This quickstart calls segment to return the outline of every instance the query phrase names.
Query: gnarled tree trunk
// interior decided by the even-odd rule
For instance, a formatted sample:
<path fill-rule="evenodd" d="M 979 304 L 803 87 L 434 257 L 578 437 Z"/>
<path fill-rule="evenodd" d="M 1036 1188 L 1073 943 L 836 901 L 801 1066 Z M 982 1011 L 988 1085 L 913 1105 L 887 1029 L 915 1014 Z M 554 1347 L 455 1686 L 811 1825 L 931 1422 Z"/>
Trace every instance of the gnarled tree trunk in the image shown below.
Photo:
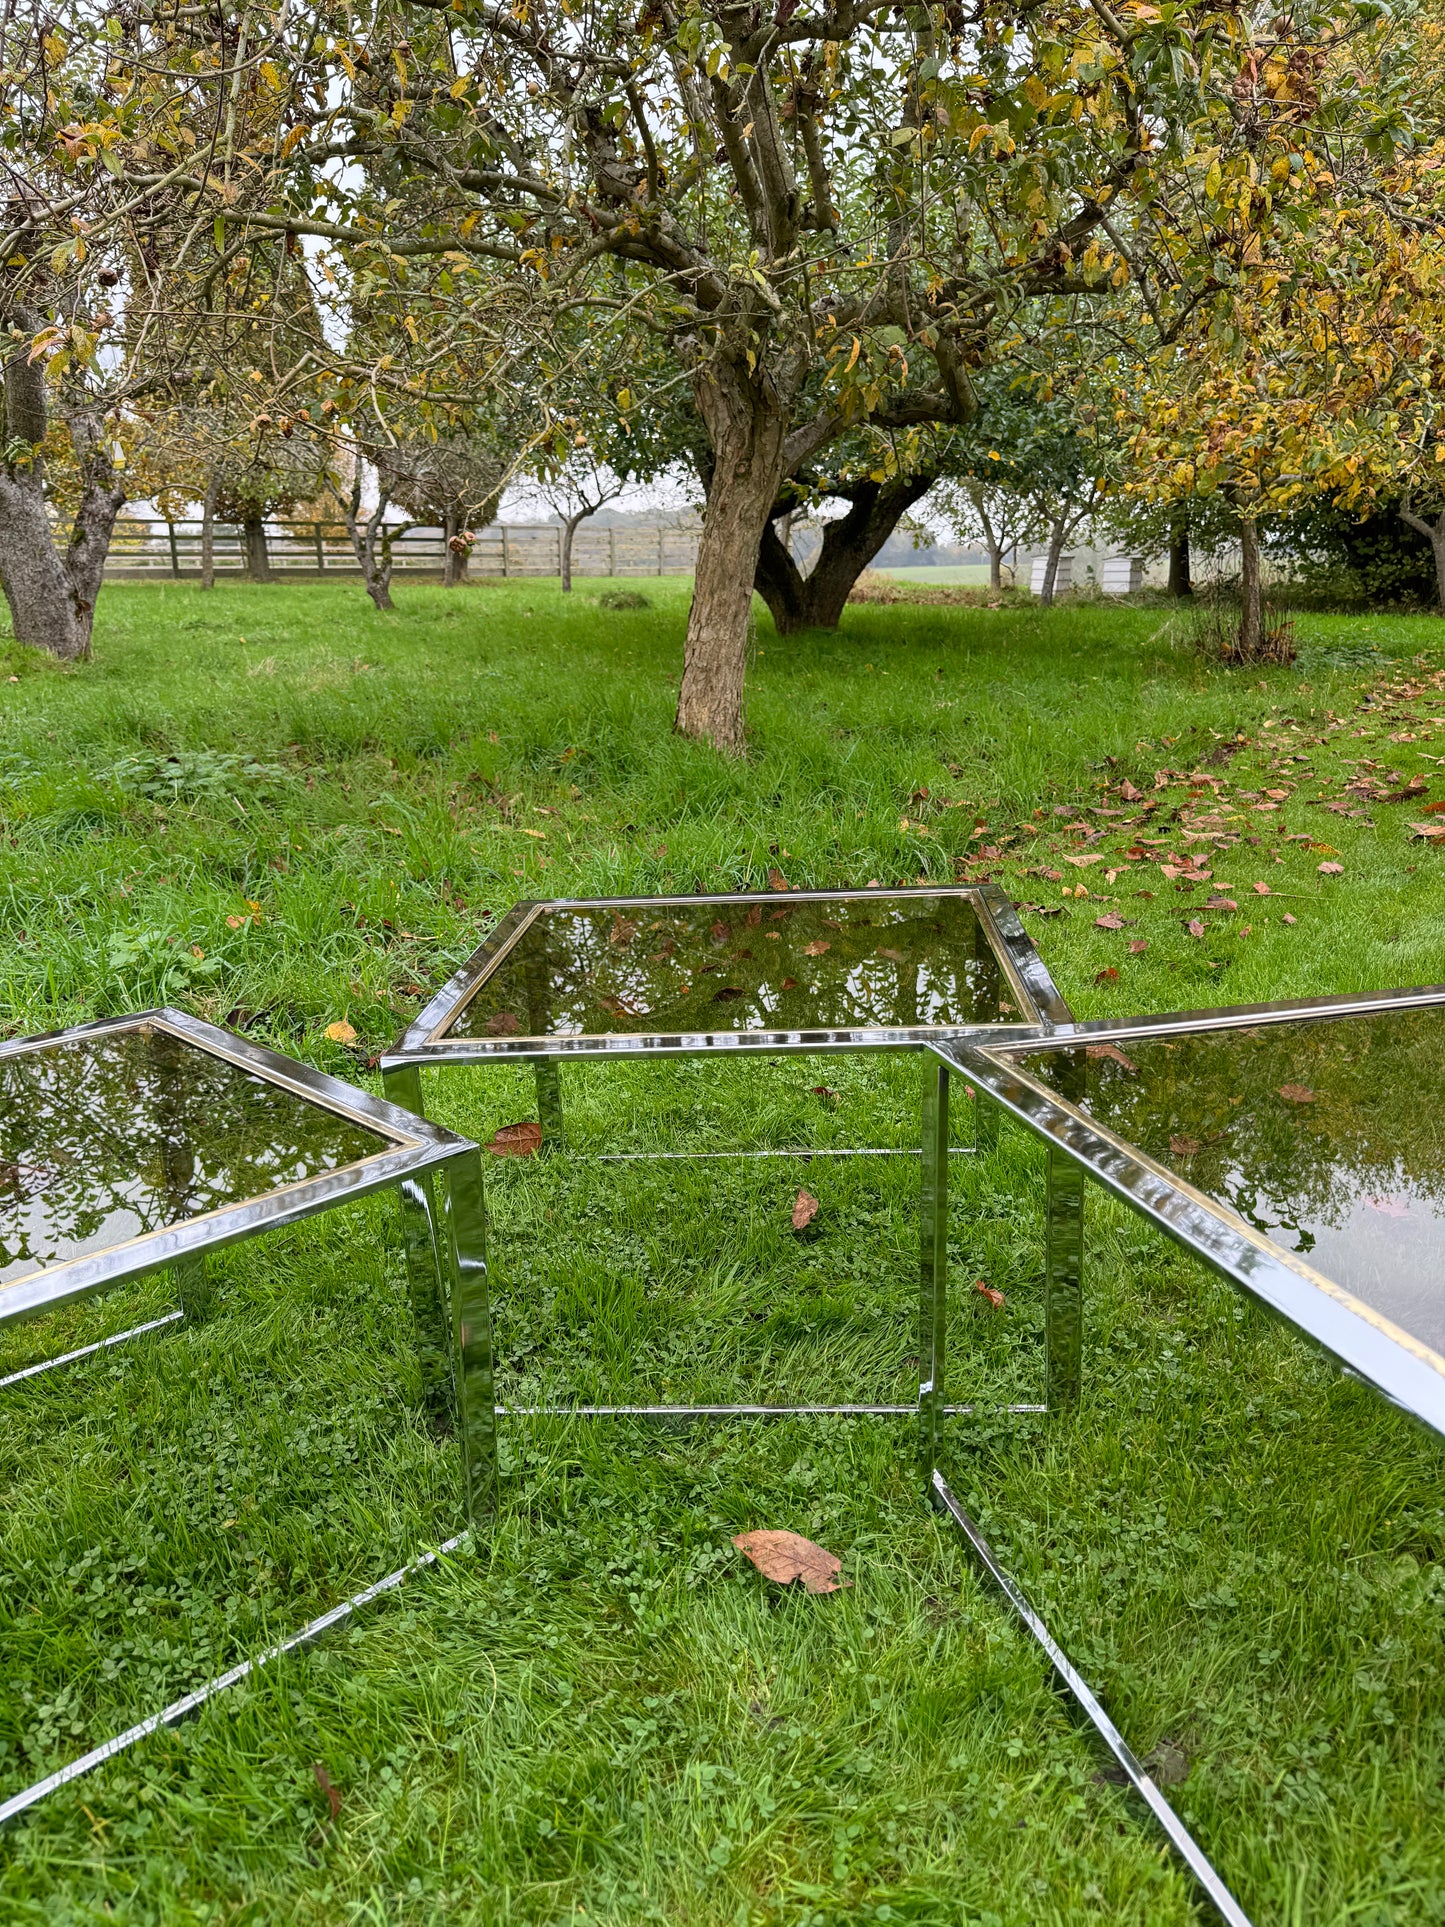
<path fill-rule="evenodd" d="M 1441 610 L 1445 613 L 1445 509 L 1431 523 L 1413 510 L 1409 496 L 1402 501 L 1400 508 L 1401 518 L 1415 531 L 1427 537 L 1432 546 L 1437 578 L 1437 594 Z"/>
<path fill-rule="evenodd" d="M 772 517 L 784 471 L 788 408 L 761 369 L 751 374 L 742 361 L 726 350 L 701 365 L 694 380 L 696 399 L 711 441 L 712 471 L 698 553 L 675 722 L 679 733 L 709 741 L 728 754 L 740 754 L 744 747 L 743 698 L 751 598 L 763 533 Z"/>
<path fill-rule="evenodd" d="M 213 476 L 208 482 L 203 502 L 201 537 L 201 587 L 205 590 L 213 590 L 215 581 L 214 552 L 215 508 L 219 484 Z"/>
<path fill-rule="evenodd" d="M 1180 509 L 1171 519 L 1170 531 L 1167 593 L 1174 598 L 1188 598 L 1192 596 L 1190 532 L 1187 513 Z"/>
<path fill-rule="evenodd" d="M 385 530 L 385 516 L 390 500 L 389 491 L 383 487 L 375 509 L 364 520 L 361 514 L 361 484 L 359 478 L 354 481 L 346 512 L 346 524 L 367 592 L 378 611 L 389 612 L 394 608 L 389 587 L 393 567 L 392 545 L 397 537 L 415 524 L 408 523 L 390 533 Z"/>
<path fill-rule="evenodd" d="M 65 412 L 81 480 L 81 493 L 65 554 L 58 553 L 47 507 L 43 460 L 38 449 L 49 427 L 43 367 L 28 360 L 28 342 L 18 345 L 4 365 L 4 459 L 0 459 L 0 575 L 16 639 L 68 661 L 90 656 L 93 616 L 115 521 L 126 495 L 114 468 L 100 411 L 76 407 Z M 33 319 L 16 309 L 9 318 L 28 334 L 34 333 Z"/>
<path fill-rule="evenodd" d="M 1069 521 L 1066 513 L 1057 517 L 1051 526 L 1044 574 L 1039 601 L 1041 606 L 1047 608 L 1053 605 L 1060 562 L 1069 530 Z"/>
<path fill-rule="evenodd" d="M 449 509 L 445 512 L 443 521 L 444 543 L 444 562 L 443 587 L 456 587 L 466 581 L 472 540 L 471 534 L 464 526 L 460 511 Z"/>
<path fill-rule="evenodd" d="M 252 515 L 243 522 L 243 540 L 246 571 L 249 579 L 255 582 L 268 582 L 271 578 L 268 547 L 263 517 Z"/>
<path fill-rule="evenodd" d="M 581 521 L 596 511 L 589 505 L 563 521 L 560 538 L 560 585 L 562 593 L 570 593 L 572 589 L 572 558 L 575 533 Z"/>
<path fill-rule="evenodd" d="M 925 472 L 883 483 L 861 482 L 838 493 L 851 504 L 844 516 L 823 523 L 822 546 L 813 569 L 804 577 L 774 527 L 777 513 L 765 525 L 760 539 L 755 585 L 770 609 L 778 633 L 786 635 L 813 628 L 836 629 L 856 580 L 882 548 L 907 510 L 921 499 L 936 478 L 932 472 Z"/>
<path fill-rule="evenodd" d="M 1240 525 L 1241 555 L 1241 609 L 1238 648 L 1239 657 L 1248 663 L 1257 659 L 1263 638 L 1263 615 L 1260 558 L 1256 520 L 1251 516 L 1243 516 Z"/>

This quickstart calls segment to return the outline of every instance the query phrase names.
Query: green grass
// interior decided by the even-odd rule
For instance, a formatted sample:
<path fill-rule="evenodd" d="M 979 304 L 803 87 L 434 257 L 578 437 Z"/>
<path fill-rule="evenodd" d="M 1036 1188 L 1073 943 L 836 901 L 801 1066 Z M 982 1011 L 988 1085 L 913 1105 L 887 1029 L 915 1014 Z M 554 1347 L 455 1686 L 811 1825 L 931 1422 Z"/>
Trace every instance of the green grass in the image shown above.
<path fill-rule="evenodd" d="M 1420 807 L 1309 808 L 1361 760 L 1432 782 L 1436 622 L 1301 617 L 1301 666 L 1249 676 L 1204 667 L 1163 610 L 856 608 L 839 636 L 782 641 L 761 621 L 750 679 L 751 757 L 733 765 L 670 735 L 685 591 L 648 583 L 649 610 L 603 612 L 592 593 L 518 582 L 454 592 L 403 585 L 394 618 L 374 616 L 357 587 L 108 588 L 92 665 L 64 672 L 15 650 L 0 666 L 0 1026 L 27 1033 L 168 999 L 375 1087 L 374 1059 L 493 915 L 520 896 L 760 887 L 992 875 L 1006 885 L 1079 1014 L 1119 1014 L 1445 979 L 1445 858 L 1407 833 Z M 924 1504 L 901 1420 L 643 1430 L 622 1424 L 504 1424 L 502 1511 L 492 1534 L 353 1628 L 54 1797 L 0 1840 L 0 1913 L 7 1922 L 615 1923 L 1188 1923 L 1211 1915 L 1052 1691 L 1035 1651 Z M 1112 1206 L 1091 1198 L 1085 1406 L 1076 1422 L 958 1425 L 948 1469 L 1141 1755 L 1169 1738 L 1191 1763 L 1172 1797 L 1259 1923 L 1419 1923 L 1445 1914 L 1445 1599 L 1440 1449 Z M 392 1213 L 376 1201 L 226 1255 L 217 1316 L 6 1395 L 0 1432 L 0 1794 L 12 1791 L 458 1526 L 455 1450 L 420 1411 Z M 488 1165 L 502 1396 L 906 1398 L 915 1379 L 916 1171 L 908 1162 L 605 1167 L 566 1157 Z M 575 1143 L 911 1142 L 917 1059 L 587 1069 L 567 1079 Z M 953 1392 L 994 1403 L 1038 1395 L 1042 1164 L 1009 1132 L 994 1157 L 955 1165 Z M 1306 784 L 1213 863 L 1239 913 L 1212 912 L 1109 834 L 1085 867 L 1074 812 L 1127 779 L 1153 797 L 1166 840 L 1199 767 L 1241 791 Z M 842 1555 L 852 1589 L 821 1599 L 772 1589 L 728 1543 L 754 1525 L 799 1529 Z M 170 1303 L 165 1280 L 0 1336 L 0 1372 L 134 1322 Z M 533 1113 L 525 1075 L 499 1071 L 430 1086 L 435 1114 L 477 1134 Z M 800 1182 L 822 1201 L 807 1235 L 789 1228 Z M 1002 1312 L 966 1288 L 980 1276 L 1006 1293 Z"/>

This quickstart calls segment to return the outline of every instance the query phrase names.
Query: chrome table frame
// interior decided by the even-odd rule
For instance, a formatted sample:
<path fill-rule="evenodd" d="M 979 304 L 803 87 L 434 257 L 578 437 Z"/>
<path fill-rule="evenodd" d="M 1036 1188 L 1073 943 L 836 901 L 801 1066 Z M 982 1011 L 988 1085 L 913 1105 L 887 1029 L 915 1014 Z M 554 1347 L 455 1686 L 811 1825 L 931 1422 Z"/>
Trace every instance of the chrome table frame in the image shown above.
<path fill-rule="evenodd" d="M 1291 1022 L 1335 1020 L 1445 1005 L 1445 986 L 1341 996 L 1190 1012 L 1133 1021 L 1105 1020 L 1061 1027 L 1045 1038 L 1019 1029 L 985 1038 L 959 1036 L 933 1044 L 944 1089 L 951 1072 L 962 1073 L 1004 1113 L 1030 1128 L 1048 1147 L 1045 1283 L 1045 1410 L 1055 1413 L 1077 1409 L 1082 1389 L 1084 1178 L 1089 1175 L 1185 1249 L 1393 1403 L 1445 1437 L 1445 1358 L 1194 1186 L 1085 1114 L 1069 1093 L 1040 1083 L 1018 1060 L 1041 1050 L 1069 1052 L 1105 1043 L 1122 1049 L 1132 1041 Z M 978 1561 L 1002 1590 L 1080 1708 L 1098 1731 L 1223 1919 L 1235 1927 L 1249 1927 L 1248 1917 L 1134 1755 L 936 1468 L 928 1465 L 932 1501 L 960 1527 Z M 935 1196 L 939 1247 L 946 1253 L 946 1160 Z"/>
<path fill-rule="evenodd" d="M 206 1261 L 209 1252 L 393 1186 L 399 1191 L 412 1310 L 425 1394 L 454 1402 L 461 1442 L 463 1492 L 468 1516 L 477 1520 L 493 1505 L 496 1474 L 491 1335 L 479 1151 L 469 1140 L 294 1060 L 177 1010 L 162 1008 L 0 1043 L 0 1062 L 55 1047 L 146 1029 L 159 1031 L 380 1135 L 388 1143 L 355 1162 L 44 1268 L 0 1287 L 0 1327 L 25 1321 L 164 1269 L 177 1279 L 182 1308 L 144 1326 L 11 1374 L 2 1384 L 9 1387 L 182 1317 L 202 1320 L 211 1308 Z"/>
<path fill-rule="evenodd" d="M 422 1072 L 530 1061 L 535 1066 L 543 1149 L 564 1144 L 560 1070 L 564 1060 L 670 1058 L 719 1054 L 824 1055 L 880 1050 L 922 1051 L 946 1036 L 1016 1034 L 1016 1025 L 870 1027 L 661 1033 L 457 1037 L 447 1034 L 461 1012 L 498 969 L 537 919 L 550 911 L 651 912 L 669 909 L 713 909 L 963 899 L 972 905 L 977 923 L 975 958 L 993 966 L 1000 989 L 1006 984 L 1030 1036 L 1072 1023 L 1072 1014 L 1021 924 L 1010 899 L 996 886 L 964 885 L 891 889 L 804 890 L 596 899 L 528 900 L 515 905 L 380 1060 L 384 1086 L 391 1101 L 423 1116 Z M 826 1414 L 917 1415 L 924 1434 L 922 1453 L 929 1463 L 944 1416 L 973 1409 L 946 1406 L 946 1234 L 939 1245 L 936 1194 L 946 1201 L 949 1143 L 946 1071 L 924 1079 L 920 1269 L 920 1389 L 918 1405 L 701 1405 L 555 1406 L 524 1408 L 527 1416 L 623 1416 L 652 1420 L 797 1417 Z M 865 1147 L 836 1150 L 804 1150 L 599 1154 L 609 1160 L 918 1155 L 912 1152 Z M 975 1147 L 989 1143 L 993 1120 L 991 1107 L 975 1106 Z"/>

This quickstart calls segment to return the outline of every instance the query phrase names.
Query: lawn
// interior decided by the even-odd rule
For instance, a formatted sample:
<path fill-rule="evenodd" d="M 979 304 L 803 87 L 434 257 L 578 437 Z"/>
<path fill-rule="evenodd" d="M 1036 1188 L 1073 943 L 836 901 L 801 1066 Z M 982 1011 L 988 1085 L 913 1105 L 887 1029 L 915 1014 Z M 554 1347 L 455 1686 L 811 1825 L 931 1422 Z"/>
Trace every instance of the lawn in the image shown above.
<path fill-rule="evenodd" d="M 108 587 L 91 664 L 66 672 L 13 649 L 0 662 L 0 1027 L 17 1034 L 169 1000 L 376 1088 L 375 1057 L 495 916 L 520 896 L 667 891 L 991 876 L 1005 885 L 1079 1015 L 1176 1009 L 1445 979 L 1445 855 L 1408 828 L 1445 788 L 1445 632 L 1434 620 L 1301 618 L 1299 665 L 1255 675 L 1206 667 L 1165 609 L 865 607 L 837 635 L 780 640 L 761 617 L 750 679 L 751 757 L 733 765 L 670 735 L 686 589 L 652 582 L 642 611 L 524 581 L 450 591 L 402 584 L 394 617 L 376 616 L 358 586 Z M 504 1420 L 501 1512 L 492 1531 L 355 1625 L 53 1797 L 0 1838 L 0 1914 L 14 1922 L 677 1923 L 731 1927 L 898 1921 L 997 1927 L 1103 1920 L 1161 1927 L 1213 1917 L 1051 1688 L 1039 1656 L 924 1502 L 904 1420 L 679 1427 Z M 1445 1584 L 1441 1449 L 1098 1195 L 1091 1196 L 1085 1402 L 1077 1421 L 955 1422 L 946 1468 L 1141 1756 L 1168 1742 L 1172 1798 L 1259 1923 L 1418 1923 L 1445 1915 Z M 375 1200 L 226 1255 L 217 1314 L 1 1395 L 0 1798 L 458 1529 L 455 1451 L 420 1409 L 391 1205 Z M 487 1162 L 502 1398 L 907 1398 L 915 1384 L 916 1170 L 908 1161 L 603 1166 L 567 1156 Z M 575 1145 L 914 1141 L 919 1061 L 912 1058 L 578 1070 L 566 1088 Z M 1042 1159 L 1012 1130 L 994 1155 L 955 1164 L 953 1394 L 994 1404 L 1038 1395 Z M 821 1598 L 771 1588 L 729 1543 L 750 1526 L 792 1527 L 841 1554 L 851 1589 Z M 168 1307 L 166 1280 L 0 1336 L 0 1374 Z M 432 1112 L 476 1136 L 534 1113 L 526 1074 L 498 1071 L 430 1087 Z M 1231 808 L 1221 843 L 1185 841 L 1191 811 Z M 1213 878 L 1191 882 L 1169 858 L 1212 848 Z M 790 1209 L 805 1179 L 821 1209 L 800 1237 Z"/>

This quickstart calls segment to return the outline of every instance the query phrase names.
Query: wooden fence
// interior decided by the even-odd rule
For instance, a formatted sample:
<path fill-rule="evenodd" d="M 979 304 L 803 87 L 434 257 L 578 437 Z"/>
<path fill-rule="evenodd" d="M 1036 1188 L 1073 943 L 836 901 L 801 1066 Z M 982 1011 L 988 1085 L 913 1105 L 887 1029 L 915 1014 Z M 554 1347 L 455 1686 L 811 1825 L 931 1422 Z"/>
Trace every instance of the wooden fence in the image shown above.
<path fill-rule="evenodd" d="M 574 536 L 572 566 L 575 577 L 687 575 L 695 569 L 699 532 L 695 528 L 590 525 L 584 521 Z M 172 522 L 157 518 L 121 517 L 117 521 L 106 567 L 106 579 L 198 579 L 201 572 L 201 524 L 199 519 Z M 360 571 L 344 524 L 278 519 L 266 523 L 269 570 L 276 579 L 314 578 L 320 575 L 357 576 Z M 561 530 L 554 525 L 493 525 L 477 533 L 467 569 L 469 579 L 560 575 Z M 444 535 L 438 527 L 416 527 L 393 543 L 395 574 L 440 577 L 444 563 Z M 233 578 L 247 573 L 240 525 L 216 523 L 212 534 L 216 577 Z"/>

